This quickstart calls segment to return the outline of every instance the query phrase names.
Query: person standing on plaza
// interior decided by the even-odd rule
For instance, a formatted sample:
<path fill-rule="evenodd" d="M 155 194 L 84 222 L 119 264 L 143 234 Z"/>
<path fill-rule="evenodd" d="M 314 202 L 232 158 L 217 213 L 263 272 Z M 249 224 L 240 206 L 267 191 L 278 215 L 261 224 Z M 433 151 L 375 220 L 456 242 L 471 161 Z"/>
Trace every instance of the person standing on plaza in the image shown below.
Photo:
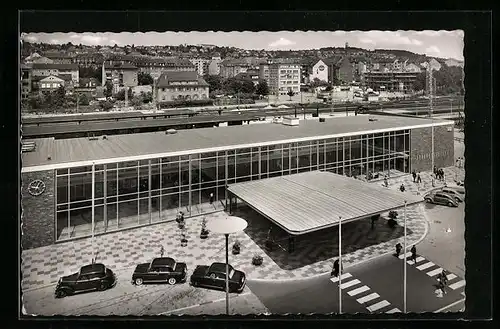
<path fill-rule="evenodd" d="M 210 205 L 212 205 L 214 201 L 214 196 L 213 192 L 211 193 L 210 194 L 209 199 Z"/>
<path fill-rule="evenodd" d="M 419 172 L 417 175 L 417 183 L 419 183 L 419 185 L 422 181 L 420 174 Z"/>
<path fill-rule="evenodd" d="M 334 277 L 338 277 L 339 273 L 339 261 L 337 258 L 334 262 L 333 267 L 331 274 L 331 277 L 336 276 Z"/>
<path fill-rule="evenodd" d="M 416 248 L 416 247 L 414 244 L 411 249 L 411 260 L 413 260 L 416 265 L 416 260 L 417 256 L 416 251 L 417 253 Z"/>
<path fill-rule="evenodd" d="M 396 257 L 399 257 L 400 254 L 402 249 L 402 245 L 399 243 L 397 243 L 395 247 L 396 249 Z"/>
<path fill-rule="evenodd" d="M 417 176 L 417 175 L 414 169 L 412 172 L 413 181 L 415 184 Z"/>

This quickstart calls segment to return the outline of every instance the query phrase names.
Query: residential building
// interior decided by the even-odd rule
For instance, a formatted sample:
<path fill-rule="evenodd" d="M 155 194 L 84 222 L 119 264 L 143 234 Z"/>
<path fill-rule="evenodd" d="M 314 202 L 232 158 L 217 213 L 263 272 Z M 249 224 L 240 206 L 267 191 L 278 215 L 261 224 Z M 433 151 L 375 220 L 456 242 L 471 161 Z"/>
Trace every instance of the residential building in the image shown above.
<path fill-rule="evenodd" d="M 278 95 L 287 95 L 288 91 L 291 90 L 295 93 L 300 93 L 301 77 L 301 64 L 277 63 L 270 63 L 269 66 L 269 89 L 271 94 Z"/>
<path fill-rule="evenodd" d="M 78 65 L 74 64 L 43 64 L 35 63 L 31 65 L 33 69 L 32 73 L 33 77 L 38 77 L 59 76 L 65 74 L 71 75 L 73 85 L 78 87 L 79 79 L 79 70 Z"/>
<path fill-rule="evenodd" d="M 266 61 L 267 62 L 262 62 L 259 67 L 259 78 L 266 81 L 269 86 L 270 82 L 269 67 L 270 64 Z"/>
<path fill-rule="evenodd" d="M 217 54 L 213 56 L 212 57 L 209 63 L 208 70 L 208 74 L 211 75 L 219 75 L 221 72 L 221 64 L 222 60 L 220 56 L 220 55 Z"/>
<path fill-rule="evenodd" d="M 42 92 L 49 92 L 54 91 L 63 86 L 67 92 L 73 90 L 74 84 L 73 86 L 72 76 L 69 74 L 61 74 L 59 75 L 52 75 L 44 77 L 37 77 L 34 81 L 37 85 L 37 89 Z"/>
<path fill-rule="evenodd" d="M 326 63 L 322 60 L 320 58 L 312 67 L 312 68 L 311 72 L 309 76 L 309 81 L 311 82 L 317 79 L 324 82 L 328 82 L 328 76 L 329 78 L 328 71 L 328 67 Z"/>
<path fill-rule="evenodd" d="M 100 67 L 102 64 L 104 60 L 104 55 L 100 53 L 96 52 L 94 53 L 85 53 L 77 54 L 73 59 L 73 63 L 84 67 Z"/>
<path fill-rule="evenodd" d="M 259 83 L 260 78 L 259 77 L 259 70 L 251 69 L 250 69 L 245 72 L 239 73 L 240 74 L 236 75 L 236 78 L 240 78 L 246 80 L 252 81 L 255 86 Z"/>
<path fill-rule="evenodd" d="M 352 83 L 355 79 L 354 77 L 355 73 L 354 62 L 353 64 L 347 56 L 342 58 L 337 64 L 338 69 L 337 70 L 337 81 L 338 81 L 343 84 L 347 84 L 348 85 Z"/>
<path fill-rule="evenodd" d="M 56 64 L 72 64 L 73 62 L 74 55 L 63 52 L 45 52 L 43 57 L 46 57 L 50 59 Z"/>
<path fill-rule="evenodd" d="M 21 95 L 22 99 L 26 99 L 28 97 L 32 90 L 32 69 L 30 65 L 22 64 L 21 67 Z"/>
<path fill-rule="evenodd" d="M 131 64 L 123 63 L 111 63 L 107 61 L 103 63 L 102 70 L 102 86 L 104 86 L 108 80 L 113 84 L 113 91 L 114 93 L 118 92 L 121 88 L 126 87 L 134 87 L 138 85 L 138 71 L 137 67 Z"/>
<path fill-rule="evenodd" d="M 393 170 L 404 173 L 432 170 L 432 164 L 440 168 L 454 165 L 453 121 L 397 116 L 378 116 L 351 116 L 327 119 L 323 122 L 307 120 L 294 127 L 272 124 L 259 124 L 188 130 L 175 134 L 160 132 L 123 135 L 97 139 L 81 138 L 58 139 L 50 138 L 32 140 L 36 146 L 33 150 L 22 153 L 21 185 L 20 190 L 23 202 L 23 248 L 30 249 L 67 241 L 170 221 L 180 210 L 192 221 L 201 220 L 201 215 L 230 203 L 229 188 L 240 182 L 260 180 L 280 176 L 287 176 L 302 172 L 329 171 L 341 175 L 365 175 L 369 172 L 382 175 Z M 42 181 L 45 189 L 35 190 L 29 187 L 35 181 Z M 431 129 L 437 137 L 434 142 L 434 158 L 431 154 Z M 213 204 L 207 204 L 211 193 L 215 198 Z M 183 75 L 192 73 L 176 72 Z"/>
<path fill-rule="evenodd" d="M 165 71 L 196 71 L 197 68 L 187 59 L 174 58 L 148 57 L 142 57 L 136 59 L 136 64 L 138 68 L 139 72 L 150 74 L 155 79 L 159 78 L 161 74 Z"/>
<path fill-rule="evenodd" d="M 197 57 L 198 58 L 192 58 L 188 60 L 194 65 L 197 72 L 199 76 L 204 76 L 208 74 L 209 70 L 210 59 Z"/>
<path fill-rule="evenodd" d="M 43 56 L 39 57 L 37 57 L 32 60 L 31 63 L 42 64 L 52 64 L 55 62 L 51 59 Z"/>
<path fill-rule="evenodd" d="M 371 88 L 378 91 L 383 90 L 388 91 L 392 91 L 407 92 L 411 90 L 414 82 L 418 74 L 417 72 L 391 71 L 369 71 L 364 73 L 363 78 L 363 84 L 367 87 Z"/>
<path fill-rule="evenodd" d="M 363 74 L 367 71 L 367 66 L 365 62 L 360 61 L 355 64 L 355 80 L 357 81 L 361 81 L 362 79 Z"/>
<path fill-rule="evenodd" d="M 240 73 L 244 73 L 252 66 L 248 62 L 242 59 L 227 59 L 223 61 L 222 61 L 220 65 L 220 75 L 224 78 L 230 78 L 234 77 Z"/>
<path fill-rule="evenodd" d="M 180 100 L 194 100 L 209 99 L 209 85 L 203 78 L 199 77 L 196 71 L 165 71 L 160 76 L 156 85 L 156 98 L 158 102 L 164 102 Z"/>

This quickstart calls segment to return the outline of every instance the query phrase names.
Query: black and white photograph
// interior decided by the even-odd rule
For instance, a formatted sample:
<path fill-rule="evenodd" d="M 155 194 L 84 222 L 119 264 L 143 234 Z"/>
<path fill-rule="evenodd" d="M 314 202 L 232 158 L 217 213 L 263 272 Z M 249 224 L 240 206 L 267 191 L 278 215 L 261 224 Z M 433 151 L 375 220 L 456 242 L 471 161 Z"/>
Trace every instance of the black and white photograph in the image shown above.
<path fill-rule="evenodd" d="M 464 312 L 466 298 L 465 237 L 465 141 L 464 30 L 281 31 L 27 32 L 20 30 L 19 64 L 20 69 L 22 238 L 21 265 L 22 314 L 36 316 L 132 316 L 318 314 L 387 314 Z"/>

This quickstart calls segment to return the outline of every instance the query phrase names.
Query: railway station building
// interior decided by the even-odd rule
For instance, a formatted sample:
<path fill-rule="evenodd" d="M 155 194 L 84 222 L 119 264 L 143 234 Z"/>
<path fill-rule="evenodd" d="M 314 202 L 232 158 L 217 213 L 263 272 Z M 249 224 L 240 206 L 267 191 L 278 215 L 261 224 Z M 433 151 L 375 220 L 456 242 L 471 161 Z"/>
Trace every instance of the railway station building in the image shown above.
<path fill-rule="evenodd" d="M 223 210 L 230 197 L 243 193 L 236 188 L 239 183 L 317 171 L 327 171 L 338 175 L 366 177 L 368 173 L 381 175 L 431 170 L 431 131 L 434 131 L 435 165 L 439 168 L 454 165 L 453 121 L 396 116 L 374 115 L 354 116 L 302 121 L 296 126 L 266 123 L 252 125 L 182 130 L 172 133 L 163 132 L 66 139 L 45 138 L 23 141 L 22 166 L 22 244 L 25 249 L 34 248 L 75 239 L 174 220 L 180 210 L 188 217 Z M 209 202 L 212 193 L 214 201 Z"/>

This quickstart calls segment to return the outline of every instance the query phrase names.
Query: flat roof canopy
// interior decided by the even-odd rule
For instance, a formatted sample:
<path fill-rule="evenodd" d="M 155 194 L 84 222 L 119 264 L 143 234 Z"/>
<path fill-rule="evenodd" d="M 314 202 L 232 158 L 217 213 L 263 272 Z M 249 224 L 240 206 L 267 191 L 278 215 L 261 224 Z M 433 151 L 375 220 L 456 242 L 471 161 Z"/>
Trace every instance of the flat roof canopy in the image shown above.
<path fill-rule="evenodd" d="M 404 200 L 409 205 L 417 204 L 424 201 L 422 197 L 415 196 L 407 192 L 394 191 L 375 183 L 369 183 L 356 179 L 328 172 L 313 171 L 309 172 L 229 185 L 228 190 L 258 212 L 282 228 L 288 233 L 294 235 L 299 235 L 338 225 L 340 215 L 343 223 L 362 219 L 388 211 L 404 207 Z"/>
<path fill-rule="evenodd" d="M 56 140 L 54 138 L 36 139 L 36 151 L 22 153 L 22 172 L 35 171 L 82 166 L 114 162 L 132 161 L 205 152 L 216 152 L 230 149 L 256 147 L 283 143 L 304 142 L 327 138 L 333 138 L 408 129 L 422 128 L 434 126 L 453 125 L 454 121 L 433 120 L 425 118 L 372 115 L 368 116 L 361 115 L 344 117 L 328 118 L 322 123 L 316 120 L 301 120 L 299 126 L 287 126 L 280 124 L 267 123 L 224 127 L 180 130 L 175 134 L 165 134 L 165 132 L 118 135 L 109 136 L 105 139 L 91 140 L 87 138 L 76 138 Z M 146 120 L 137 120 L 137 124 L 145 124 Z M 378 119 L 370 122 L 369 118 Z"/>

